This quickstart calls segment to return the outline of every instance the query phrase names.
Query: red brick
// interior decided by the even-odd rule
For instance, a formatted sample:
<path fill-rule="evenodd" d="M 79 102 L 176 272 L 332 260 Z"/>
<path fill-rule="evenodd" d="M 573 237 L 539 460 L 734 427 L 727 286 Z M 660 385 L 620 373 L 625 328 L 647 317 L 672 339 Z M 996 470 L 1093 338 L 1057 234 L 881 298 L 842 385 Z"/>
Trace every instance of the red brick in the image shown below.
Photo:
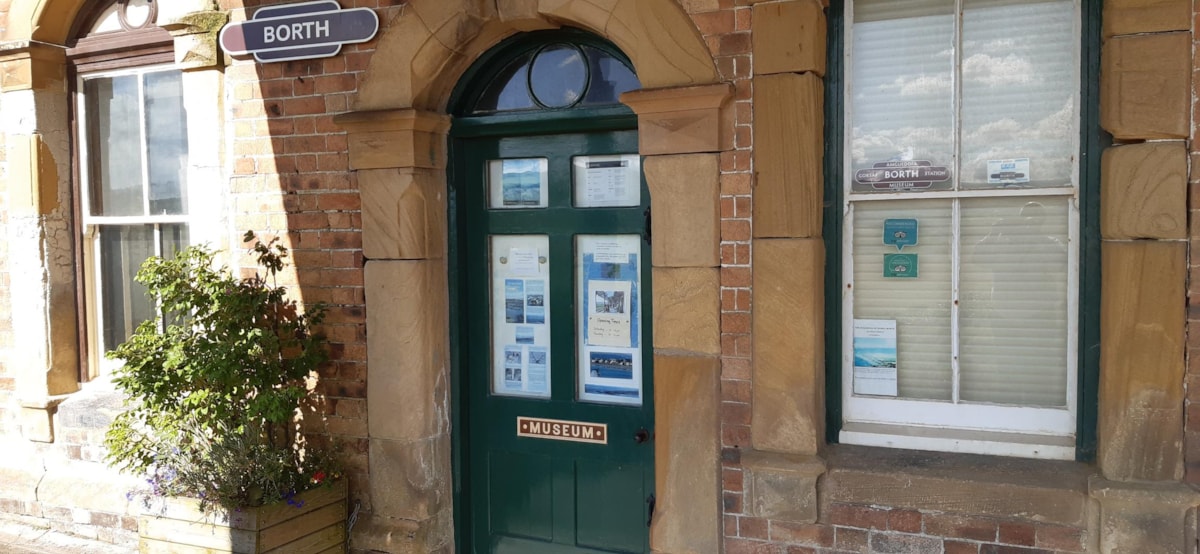
<path fill-rule="evenodd" d="M 726 402 L 749 402 L 751 397 L 751 387 L 749 381 L 729 380 L 722 380 L 722 400 Z"/>
<path fill-rule="evenodd" d="M 947 540 L 943 542 L 944 554 L 978 554 L 979 550 L 979 544 L 970 542 L 950 540 Z"/>
<path fill-rule="evenodd" d="M 820 524 L 808 524 L 776 521 L 772 521 L 770 527 L 770 540 L 791 543 L 798 543 L 803 545 L 821 547 L 831 547 L 834 543 L 835 534 L 833 526 Z"/>
<path fill-rule="evenodd" d="M 888 529 L 908 533 L 920 533 L 922 530 L 922 516 L 920 512 L 915 510 L 899 509 L 894 509 L 888 512 Z"/>
<path fill-rule="evenodd" d="M 998 542 L 1015 545 L 1032 546 L 1036 545 L 1036 529 L 1032 524 L 1017 522 L 1000 522 L 998 526 L 999 536 Z"/>
<path fill-rule="evenodd" d="M 853 527 L 867 529 L 887 529 L 888 511 L 860 505 L 844 504 L 831 504 L 829 521 L 837 526 Z"/>
<path fill-rule="evenodd" d="M 870 535 L 870 547 L 872 552 L 919 552 L 923 553 L 930 552 L 941 552 L 942 542 L 939 538 L 926 536 L 875 532 Z"/>
<path fill-rule="evenodd" d="M 722 487 L 724 491 L 735 492 L 743 492 L 743 471 L 735 468 L 723 468 L 722 473 Z"/>
<path fill-rule="evenodd" d="M 722 445 L 729 447 L 746 447 L 750 446 L 751 430 L 750 426 L 740 426 L 726 425 L 722 427 Z M 740 500 L 738 510 L 734 513 L 740 513 Z"/>
<path fill-rule="evenodd" d="M 733 32 L 735 25 L 735 14 L 729 11 L 712 11 L 714 12 L 699 13 L 692 16 L 694 22 L 702 36 L 725 34 Z"/>
<path fill-rule="evenodd" d="M 749 32 L 742 32 L 726 34 L 720 37 L 716 54 L 724 56 L 728 55 L 745 54 L 749 53 L 751 48 L 751 36 Z"/>
<path fill-rule="evenodd" d="M 751 286 L 751 271 L 749 267 L 723 267 L 720 271 L 720 276 L 721 286 L 726 287 L 747 287 Z"/>
<path fill-rule="evenodd" d="M 980 554 L 1054 554 L 1053 551 L 1043 549 L 1022 547 L 1021 546 L 990 544 L 981 544 L 979 549 Z"/>
<path fill-rule="evenodd" d="M 861 529 L 846 527 L 835 527 L 835 539 L 834 546 L 840 550 L 861 552 L 868 550 L 868 531 Z"/>
<path fill-rule="evenodd" d="M 730 514 L 742 514 L 742 506 L 743 496 L 741 493 L 729 492 L 723 492 L 722 503 L 725 513 Z"/>
<path fill-rule="evenodd" d="M 749 360 L 741 358 L 722 357 L 722 379 L 742 380 L 745 381 L 750 379 L 751 375 L 751 369 Z"/>
<path fill-rule="evenodd" d="M 722 421 L 728 425 L 749 425 L 751 418 L 750 404 L 722 402 Z"/>
<path fill-rule="evenodd" d="M 727 538 L 725 542 L 725 554 L 783 554 L 782 546 L 760 541 L 746 539 L 732 538 Z"/>
<path fill-rule="evenodd" d="M 751 229 L 749 220 L 721 220 L 721 239 L 724 241 L 747 241 L 751 239 Z"/>
<path fill-rule="evenodd" d="M 990 520 L 965 517 L 956 515 L 936 514 L 928 514 L 924 516 L 926 534 L 950 538 L 962 538 L 981 541 L 996 541 L 997 527 L 995 522 Z"/>
<path fill-rule="evenodd" d="M 768 538 L 768 521 L 762 518 L 746 517 L 740 517 L 738 525 L 738 536 L 744 538 L 748 538 L 764 540 Z"/>
<path fill-rule="evenodd" d="M 721 315 L 721 331 L 723 334 L 727 333 L 742 334 L 750 332 L 750 321 L 749 314 L 745 313 L 725 313 Z"/>

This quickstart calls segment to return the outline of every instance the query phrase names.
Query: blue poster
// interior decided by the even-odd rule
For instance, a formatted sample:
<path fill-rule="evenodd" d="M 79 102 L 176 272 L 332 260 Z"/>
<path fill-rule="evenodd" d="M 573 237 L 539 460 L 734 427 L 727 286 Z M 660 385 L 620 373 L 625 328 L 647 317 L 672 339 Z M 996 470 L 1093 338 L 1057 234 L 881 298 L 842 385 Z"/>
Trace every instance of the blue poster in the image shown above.
<path fill-rule="evenodd" d="M 611 314 L 613 320 L 628 321 L 628 348 L 639 348 L 639 321 L 640 315 L 638 253 L 621 254 L 626 261 L 622 263 L 612 259 L 610 254 L 603 254 L 600 262 L 595 261 L 596 254 L 586 252 L 583 256 L 582 294 L 580 306 L 588 306 L 592 314 Z M 590 329 L 594 318 L 583 317 L 583 337 L 597 337 L 597 330 Z M 625 300 L 623 292 L 629 289 L 629 298 Z M 612 283 L 611 288 L 604 285 Z M 588 344 L 597 344 L 590 340 Z M 625 342 L 623 336 L 621 342 Z"/>

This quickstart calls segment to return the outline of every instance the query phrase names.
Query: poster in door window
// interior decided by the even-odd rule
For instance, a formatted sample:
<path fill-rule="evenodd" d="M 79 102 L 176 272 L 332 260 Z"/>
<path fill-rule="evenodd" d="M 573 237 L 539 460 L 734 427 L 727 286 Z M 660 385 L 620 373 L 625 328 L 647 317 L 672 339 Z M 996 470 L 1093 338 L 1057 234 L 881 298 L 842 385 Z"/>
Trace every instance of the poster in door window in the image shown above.
<path fill-rule="evenodd" d="M 545 293 L 549 285 L 549 243 L 546 235 L 494 235 L 490 237 L 492 392 L 499 395 L 550 397 L 550 377 L 548 369 L 550 352 L 549 301 Z"/>
<path fill-rule="evenodd" d="M 576 239 L 576 278 L 578 325 L 578 393 L 581 400 L 622 404 L 642 404 L 641 310 L 641 275 L 640 235 L 579 235 Z"/>
<path fill-rule="evenodd" d="M 489 208 L 502 209 L 542 208 L 548 206 L 548 164 L 545 158 L 489 160 L 487 164 L 488 172 Z"/>
<path fill-rule="evenodd" d="M 861 395 L 897 396 L 897 326 L 895 320 L 855 319 L 853 323 L 853 393 Z"/>
<path fill-rule="evenodd" d="M 641 179 L 640 156 L 636 154 L 622 155 L 590 156 L 576 156 L 572 158 L 575 205 L 579 207 L 604 207 L 639 206 L 641 202 Z"/>

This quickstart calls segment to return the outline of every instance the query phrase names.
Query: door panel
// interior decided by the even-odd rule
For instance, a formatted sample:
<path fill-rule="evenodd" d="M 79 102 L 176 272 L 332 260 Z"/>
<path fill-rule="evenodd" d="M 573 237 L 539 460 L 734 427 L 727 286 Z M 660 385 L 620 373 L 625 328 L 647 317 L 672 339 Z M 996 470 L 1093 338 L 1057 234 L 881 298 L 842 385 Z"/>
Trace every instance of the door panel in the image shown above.
<path fill-rule="evenodd" d="M 649 245 L 646 239 L 649 197 L 638 166 L 636 130 L 455 140 L 453 153 L 460 252 L 461 307 L 464 333 L 456 353 L 465 374 L 467 430 L 465 467 L 472 552 L 498 553 L 648 552 L 648 499 L 653 491 L 653 411 Z M 604 180 L 614 176 L 620 160 L 631 161 L 641 200 L 638 206 L 576 208 L 576 172 L 592 180 L 591 201 L 624 185 Z M 518 416 L 602 425 L 606 444 L 518 436 Z M 641 389 L 641 404 L 622 396 L 623 404 L 581 399 L 583 381 Z M 596 242 L 595 234 L 629 236 L 617 251 L 608 251 L 618 240 Z M 603 156 L 590 166 L 572 162 L 577 156 Z M 596 372 L 580 371 L 581 358 L 595 361 Z M 578 244 L 593 251 L 585 258 L 577 252 Z M 585 327 L 602 329 L 580 339 Z M 590 272 L 580 272 L 579 261 L 584 259 Z M 496 160 L 537 160 L 500 163 Z"/>

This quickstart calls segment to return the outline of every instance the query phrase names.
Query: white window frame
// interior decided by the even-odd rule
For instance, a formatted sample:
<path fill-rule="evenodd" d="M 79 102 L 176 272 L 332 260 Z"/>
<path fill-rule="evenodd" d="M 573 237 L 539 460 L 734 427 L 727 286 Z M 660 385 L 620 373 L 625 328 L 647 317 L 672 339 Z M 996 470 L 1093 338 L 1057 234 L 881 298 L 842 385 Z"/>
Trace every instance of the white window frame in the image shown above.
<path fill-rule="evenodd" d="M 1070 187 L 1012 190 L 1002 189 L 864 193 L 852 192 L 852 131 L 847 123 L 847 132 L 843 133 L 842 270 L 842 325 L 841 332 L 842 426 L 838 441 L 850 444 L 1054 459 L 1074 459 L 1078 405 L 1079 248 L 1080 238 L 1079 189 L 1079 158 L 1076 154 Z M 1068 199 L 1067 322 L 1066 405 L 1062 409 L 962 402 L 959 393 L 959 306 L 961 199 L 996 197 L 1051 197 Z M 951 329 L 952 400 L 948 401 L 924 400 L 858 395 L 853 393 L 854 252 L 854 204 L 864 202 L 906 199 L 950 199 L 952 206 L 952 266 L 950 291 Z M 959 185 L 960 168 L 962 87 L 961 80 L 963 0 L 955 0 L 955 71 L 953 75 L 954 166 L 952 175 L 955 190 Z M 853 121 L 853 0 L 845 0 L 843 59 L 845 122 Z M 1082 41 L 1082 14 L 1079 0 L 1074 0 L 1075 36 Z M 1075 121 L 1080 121 L 1081 93 L 1078 87 L 1074 91 Z M 1079 133 L 1073 136 L 1073 152 L 1079 152 Z M 1074 64 L 1079 68 L 1081 52 L 1076 49 Z"/>
<path fill-rule="evenodd" d="M 100 227 L 126 225 L 154 225 L 155 255 L 161 255 L 162 235 L 161 224 L 182 224 L 188 229 L 189 237 L 193 237 L 195 224 L 194 194 L 188 194 L 184 214 L 175 215 L 119 216 L 91 216 L 92 204 L 90 174 L 88 118 L 85 82 L 92 79 L 128 76 L 138 76 L 139 97 L 144 99 L 144 79 L 139 78 L 145 74 L 168 71 L 180 71 L 174 64 L 154 64 L 113 70 L 83 73 L 76 77 L 76 133 L 78 145 L 77 153 L 79 172 L 81 235 L 85 285 L 87 342 L 89 365 L 95 375 L 110 374 L 122 365 L 121 361 L 108 359 L 104 354 L 117 346 L 104 344 L 104 304 L 100 293 L 106 289 L 99 266 L 101 256 L 99 235 Z M 149 154 L 142 157 L 141 169 L 143 190 L 144 213 L 149 213 Z M 144 130 L 145 116 L 145 105 L 142 101 L 138 107 Z M 142 152 L 147 152 L 147 135 L 142 133 Z"/>

